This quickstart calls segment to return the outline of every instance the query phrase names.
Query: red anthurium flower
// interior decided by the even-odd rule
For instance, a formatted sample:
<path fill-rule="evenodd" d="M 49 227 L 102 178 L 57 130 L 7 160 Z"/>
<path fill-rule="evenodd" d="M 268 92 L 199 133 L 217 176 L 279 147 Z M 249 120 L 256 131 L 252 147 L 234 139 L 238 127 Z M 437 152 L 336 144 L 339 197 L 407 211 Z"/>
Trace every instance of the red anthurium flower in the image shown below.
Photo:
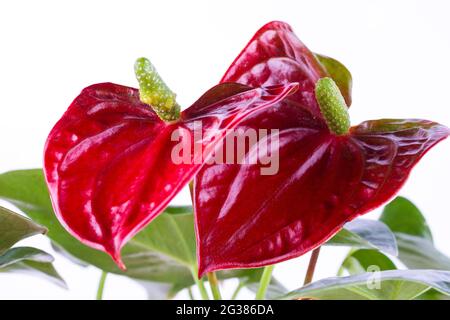
<path fill-rule="evenodd" d="M 248 161 L 243 164 L 207 164 L 197 173 L 194 186 L 196 221 L 198 236 L 199 275 L 219 269 L 256 267 L 272 264 L 299 256 L 319 246 L 342 228 L 343 224 L 379 206 L 394 196 L 404 183 L 413 167 L 430 148 L 449 135 L 449 129 L 432 121 L 413 119 L 385 119 L 369 121 L 350 127 L 346 103 L 350 103 L 350 85 L 328 70 L 316 58 L 296 37 L 288 25 L 280 22 L 274 22 L 265 26 L 257 33 L 226 73 L 222 81 L 236 81 L 246 85 L 257 86 L 264 84 L 299 82 L 300 90 L 273 108 L 262 110 L 249 116 L 239 127 L 244 133 L 248 129 L 278 129 L 279 131 L 261 138 L 247 149 L 244 158 L 251 159 L 260 147 L 275 139 L 279 141 L 271 150 L 273 155 L 277 155 L 279 161 L 276 172 L 264 175 L 261 170 L 265 165 Z M 326 76 L 335 78 L 341 91 L 332 80 Z"/>
<path fill-rule="evenodd" d="M 160 213 L 181 188 L 190 181 L 227 130 L 237 125 L 246 115 L 276 103 L 295 90 L 297 85 L 293 84 L 253 89 L 239 84 L 224 84 L 214 87 L 190 107 L 180 114 L 174 99 L 161 80 L 152 71 L 148 60 L 138 60 L 137 68 L 145 67 L 147 73 L 137 73 L 141 86 L 141 93 L 136 89 L 109 83 L 96 84 L 84 89 L 71 105 L 50 133 L 45 149 L 45 173 L 55 211 L 61 221 L 73 235 L 86 244 L 109 253 L 120 267 L 124 268 L 120 258 L 120 250 L 127 240 L 140 230 Z M 183 155 L 183 161 L 174 160 L 181 144 L 189 148 Z M 153 101 L 156 112 L 140 100 Z M 167 117 L 170 121 L 162 121 L 158 115 Z M 196 129 L 201 134 L 196 136 Z"/>

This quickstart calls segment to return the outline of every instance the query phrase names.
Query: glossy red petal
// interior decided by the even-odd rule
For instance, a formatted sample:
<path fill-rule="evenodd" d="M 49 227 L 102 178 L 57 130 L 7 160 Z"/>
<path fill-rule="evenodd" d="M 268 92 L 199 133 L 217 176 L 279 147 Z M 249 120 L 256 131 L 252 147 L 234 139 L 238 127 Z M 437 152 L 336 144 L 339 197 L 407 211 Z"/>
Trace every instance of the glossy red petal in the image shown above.
<path fill-rule="evenodd" d="M 44 169 L 55 211 L 61 221 L 73 235 L 86 244 L 109 253 L 120 267 L 124 267 L 120 259 L 120 250 L 124 243 L 158 215 L 182 187 L 189 182 L 227 130 L 234 127 L 246 116 L 276 103 L 295 90 L 296 84 L 266 88 L 250 89 L 241 85 L 220 85 L 214 88 L 192 106 L 182 113 L 181 120 L 167 124 L 160 120 L 150 107 L 140 102 L 138 90 L 110 83 L 92 85 L 82 91 L 50 133 L 46 144 Z M 188 160 L 181 163 L 174 160 L 172 152 L 181 144 L 189 146 Z M 194 130 L 201 123 L 200 139 Z M 199 147 L 195 149 L 191 141 L 195 140 Z"/>
<path fill-rule="evenodd" d="M 235 60 L 222 78 L 221 82 L 235 82 L 245 84 L 254 87 L 279 84 L 285 84 L 291 82 L 299 82 L 299 91 L 289 98 L 309 109 L 314 117 L 322 118 L 321 114 L 314 96 L 314 88 L 317 80 L 328 75 L 323 67 L 312 52 L 298 39 L 289 25 L 283 22 L 275 21 L 267 24 L 258 31 Z"/>
<path fill-rule="evenodd" d="M 338 231 L 344 223 L 380 205 L 393 196 L 404 183 L 414 165 L 432 146 L 449 135 L 449 130 L 439 124 L 423 120 L 385 120 L 369 121 L 351 129 L 351 134 L 344 136 L 335 136 L 314 126 L 305 126 L 305 120 L 297 108 L 285 106 L 276 111 L 276 116 L 261 113 L 244 122 L 242 127 L 267 128 L 267 121 L 280 129 L 279 138 L 279 172 L 274 175 L 261 175 L 261 164 L 207 165 L 197 174 L 194 187 L 195 192 L 196 225 L 198 236 L 199 275 L 218 269 L 257 267 L 272 264 L 300 256 L 323 243 Z M 255 144 L 245 155 L 249 158 L 259 145 Z"/>

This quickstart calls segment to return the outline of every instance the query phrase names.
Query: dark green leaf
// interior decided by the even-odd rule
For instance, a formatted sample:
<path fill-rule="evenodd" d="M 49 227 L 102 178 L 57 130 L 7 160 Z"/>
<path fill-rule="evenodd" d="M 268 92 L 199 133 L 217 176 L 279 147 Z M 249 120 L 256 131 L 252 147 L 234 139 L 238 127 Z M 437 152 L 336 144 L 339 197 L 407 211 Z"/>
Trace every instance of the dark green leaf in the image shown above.
<path fill-rule="evenodd" d="M 376 250 L 368 249 L 359 249 L 361 250 L 351 251 L 342 264 L 341 269 L 347 271 L 351 275 L 367 272 L 380 271 L 393 270 L 397 269 L 394 263 L 386 256 L 382 253 Z"/>
<path fill-rule="evenodd" d="M 25 238 L 38 234 L 44 234 L 47 230 L 43 227 L 35 223 L 27 218 L 0 206 L 0 254 L 7 250 L 17 242 Z"/>
<path fill-rule="evenodd" d="M 0 256 L 0 272 L 26 272 L 45 276 L 50 280 L 63 287 L 66 287 L 65 282 L 55 269 L 52 263 L 54 259 L 52 256 L 42 250 L 30 247 L 17 247 L 8 250 Z"/>
<path fill-rule="evenodd" d="M 435 248 L 431 231 L 423 215 L 420 211 L 412 202 L 402 197 L 398 197 L 385 207 L 381 216 L 380 220 L 387 224 L 394 232 L 396 237 L 399 249 L 399 258 L 408 268 L 415 269 L 427 269 L 450 270 L 450 258 L 445 255 Z"/>
<path fill-rule="evenodd" d="M 395 256 L 398 254 L 395 236 L 385 224 L 378 221 L 365 219 L 357 219 L 344 225 L 344 228 L 328 241 L 325 245 L 344 246 L 350 246 L 358 248 L 376 249 Z"/>
<path fill-rule="evenodd" d="M 335 82 L 338 86 L 345 100 L 347 105 L 350 106 L 352 101 L 351 95 L 352 93 L 352 78 L 351 74 L 347 68 L 343 64 L 336 60 L 332 58 L 318 54 L 314 54 L 317 58 L 324 67 L 330 76 Z"/>
<path fill-rule="evenodd" d="M 403 233 L 420 237 L 432 241 L 432 236 L 431 231 L 424 217 L 420 211 L 412 202 L 405 198 L 399 196 L 392 201 L 387 205 L 385 207 L 379 220 L 383 222 L 395 233 Z"/>
<path fill-rule="evenodd" d="M 450 272 L 446 271 L 430 270 L 388 270 L 390 271 L 372 272 L 344 277 L 339 277 L 327 278 L 313 283 L 281 297 L 281 299 L 298 299 L 302 298 L 325 299 L 333 299 L 354 300 L 359 299 L 368 300 L 402 300 L 413 299 L 426 291 L 431 287 L 446 295 L 450 295 Z"/>
<path fill-rule="evenodd" d="M 193 217 L 193 213 L 182 214 L 180 213 L 175 215 L 164 213 L 156 218 L 152 223 L 141 232 L 136 235 L 130 242 L 136 244 L 141 245 L 146 248 L 163 254 L 189 267 L 194 267 L 196 264 L 196 249 Z"/>

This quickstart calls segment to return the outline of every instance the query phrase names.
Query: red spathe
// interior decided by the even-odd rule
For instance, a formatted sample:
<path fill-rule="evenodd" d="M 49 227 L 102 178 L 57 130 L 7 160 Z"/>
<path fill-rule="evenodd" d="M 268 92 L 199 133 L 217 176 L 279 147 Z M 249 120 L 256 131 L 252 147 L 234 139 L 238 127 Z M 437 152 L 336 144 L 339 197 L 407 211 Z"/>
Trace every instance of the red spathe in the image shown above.
<path fill-rule="evenodd" d="M 281 22 L 272 22 L 260 29 L 228 70 L 222 81 L 233 81 L 256 87 L 264 84 L 298 82 L 300 90 L 272 108 L 263 110 L 251 115 L 240 124 L 239 128 L 279 129 L 279 171 L 274 175 L 261 175 L 261 164 L 209 164 L 204 166 L 196 176 L 194 187 L 199 268 L 199 275 L 220 269 L 258 267 L 272 264 L 299 256 L 322 244 L 342 228 L 343 224 L 383 204 L 396 194 L 406 180 L 412 168 L 431 147 L 450 134 L 446 127 L 427 120 L 409 119 L 402 120 L 388 119 L 368 121 L 351 128 L 348 134 L 338 137 L 329 131 L 322 117 L 314 96 L 315 81 L 328 74 L 314 56 L 296 37 L 288 25 Z M 249 157 L 259 145 L 254 144 L 244 156 Z"/>

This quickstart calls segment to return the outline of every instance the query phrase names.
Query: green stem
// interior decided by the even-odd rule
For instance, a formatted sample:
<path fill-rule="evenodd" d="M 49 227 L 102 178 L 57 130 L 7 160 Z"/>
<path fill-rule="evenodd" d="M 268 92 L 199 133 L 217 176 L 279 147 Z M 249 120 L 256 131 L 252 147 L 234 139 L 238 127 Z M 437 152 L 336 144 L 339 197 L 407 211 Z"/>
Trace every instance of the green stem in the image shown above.
<path fill-rule="evenodd" d="M 340 265 L 339 269 L 337 273 L 337 276 L 343 276 L 346 268 L 345 267 L 343 263 L 341 263 L 341 267 Z M 358 250 L 359 249 L 353 248 L 349 250 L 349 251 L 344 259 L 345 262 L 352 254 Z"/>
<path fill-rule="evenodd" d="M 237 297 L 242 288 L 245 286 L 245 282 L 241 281 L 236 288 L 233 293 L 231 297 L 231 300 L 235 300 Z"/>
<path fill-rule="evenodd" d="M 208 280 L 211 288 L 211 289 L 214 300 L 220 300 L 222 299 L 220 291 L 218 284 L 218 281 L 215 272 L 214 272 L 207 273 Z"/>
<path fill-rule="evenodd" d="M 264 300 L 266 295 L 267 288 L 270 283 L 272 274 L 274 267 L 274 265 L 269 265 L 271 266 L 266 266 L 263 271 L 263 273 L 260 280 L 260 284 L 257 292 L 255 298 L 257 300 Z"/>
<path fill-rule="evenodd" d="M 195 300 L 192 290 L 192 288 L 190 287 L 187 288 L 188 292 L 188 293 L 190 300 Z"/>
<path fill-rule="evenodd" d="M 196 268 L 191 268 L 191 272 L 194 280 L 200 292 L 201 296 L 203 300 L 209 300 L 209 296 L 207 292 L 202 279 L 198 279 L 197 272 Z"/>
<path fill-rule="evenodd" d="M 307 271 L 304 282 L 304 285 L 306 285 L 312 282 L 313 277 L 315 269 L 320 251 L 320 247 L 314 249 L 311 255 Z"/>
<path fill-rule="evenodd" d="M 198 279 L 198 274 L 197 276 L 198 271 L 196 267 L 194 267 L 190 269 L 194 280 L 196 284 L 199 289 L 201 296 L 203 300 L 209 300 L 209 296 L 207 292 L 202 279 Z M 192 204 L 193 202 L 193 182 L 192 180 L 189 184 L 189 186 Z"/>
<path fill-rule="evenodd" d="M 101 277 L 99 283 L 96 298 L 97 300 L 101 300 L 103 299 L 103 295 L 106 278 L 108 273 L 104 271 L 102 271 Z"/>

